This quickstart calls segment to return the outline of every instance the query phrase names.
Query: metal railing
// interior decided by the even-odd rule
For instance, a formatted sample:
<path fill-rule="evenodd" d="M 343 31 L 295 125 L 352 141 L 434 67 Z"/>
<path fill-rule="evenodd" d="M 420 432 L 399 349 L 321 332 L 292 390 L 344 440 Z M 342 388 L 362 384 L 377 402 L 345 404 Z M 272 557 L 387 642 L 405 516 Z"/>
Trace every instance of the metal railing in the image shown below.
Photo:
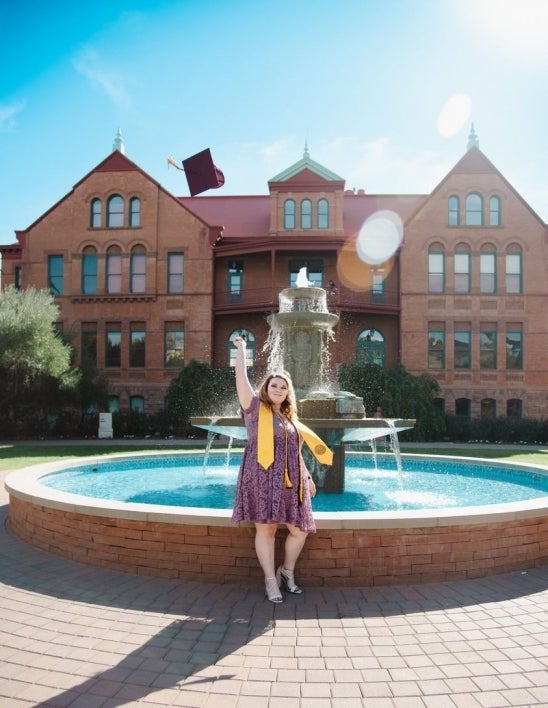
<path fill-rule="evenodd" d="M 284 287 L 275 288 L 266 287 L 262 288 L 244 289 L 240 291 L 229 292 L 226 290 L 214 292 L 214 307 L 217 312 L 224 312 L 248 310 L 255 311 L 277 311 L 279 306 L 279 293 Z M 342 310 L 346 309 L 359 310 L 363 308 L 367 310 L 376 309 L 394 309 L 399 307 L 399 292 L 386 290 L 368 290 L 358 291 L 343 287 L 339 287 L 333 292 L 327 291 L 327 305 L 329 310 Z"/>

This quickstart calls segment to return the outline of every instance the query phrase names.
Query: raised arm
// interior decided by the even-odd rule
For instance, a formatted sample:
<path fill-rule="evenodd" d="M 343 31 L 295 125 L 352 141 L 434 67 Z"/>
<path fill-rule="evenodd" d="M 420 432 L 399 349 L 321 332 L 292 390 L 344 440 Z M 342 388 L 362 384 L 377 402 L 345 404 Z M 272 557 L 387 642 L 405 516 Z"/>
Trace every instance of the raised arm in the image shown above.
<path fill-rule="evenodd" d="M 249 381 L 247 373 L 246 354 L 246 344 L 244 339 L 240 337 L 235 337 L 233 342 L 237 350 L 236 355 L 235 372 L 237 393 L 240 405 L 243 410 L 248 410 L 254 395 L 254 391 Z"/>

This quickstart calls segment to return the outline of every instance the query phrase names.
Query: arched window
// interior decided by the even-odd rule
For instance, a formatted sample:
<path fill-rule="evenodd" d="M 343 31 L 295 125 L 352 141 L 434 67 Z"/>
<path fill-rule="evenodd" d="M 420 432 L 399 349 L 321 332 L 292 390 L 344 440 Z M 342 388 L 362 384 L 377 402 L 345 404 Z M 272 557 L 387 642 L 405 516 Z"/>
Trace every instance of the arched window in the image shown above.
<path fill-rule="evenodd" d="M 458 196 L 449 196 L 448 203 L 448 226 L 460 226 L 460 200 Z"/>
<path fill-rule="evenodd" d="M 146 292 L 146 252 L 143 245 L 134 246 L 131 252 L 130 267 L 130 291 L 133 293 L 142 293 Z"/>
<path fill-rule="evenodd" d="M 375 329 L 371 328 L 362 331 L 357 338 L 356 349 L 356 360 L 376 364 L 384 368 L 385 358 L 385 342 L 383 334 Z"/>
<path fill-rule="evenodd" d="M 464 417 L 469 418 L 471 417 L 471 400 L 467 398 L 458 398 L 455 402 L 455 415 Z"/>
<path fill-rule="evenodd" d="M 481 195 L 477 193 L 471 193 L 466 198 L 466 226 L 483 226 L 483 199 Z"/>
<path fill-rule="evenodd" d="M 471 258 L 469 246 L 466 244 L 460 243 L 455 247 L 454 262 L 454 283 L 455 293 L 469 293 L 471 284 Z"/>
<path fill-rule="evenodd" d="M 287 199 L 284 203 L 284 229 L 295 229 L 295 223 L 296 207 L 294 199 Z"/>
<path fill-rule="evenodd" d="M 317 229 L 325 229 L 329 228 L 329 203 L 327 199 L 323 198 L 318 200 L 317 207 Z"/>
<path fill-rule="evenodd" d="M 107 249 L 106 266 L 106 293 L 120 293 L 122 284 L 122 257 L 120 248 L 116 246 L 112 246 Z"/>
<path fill-rule="evenodd" d="M 228 364 L 230 367 L 234 367 L 236 362 L 236 354 L 237 350 L 233 343 L 234 337 L 242 337 L 246 342 L 246 363 L 248 367 L 253 367 L 256 360 L 256 341 L 255 336 L 251 331 L 244 329 L 241 329 L 235 330 L 230 334 L 228 341 Z"/>
<path fill-rule="evenodd" d="M 102 203 L 100 199 L 97 198 L 92 200 L 90 207 L 90 224 L 91 228 L 100 228 L 102 225 Z"/>
<path fill-rule="evenodd" d="M 491 196 L 489 202 L 489 222 L 490 226 L 501 226 L 501 199 L 497 196 Z"/>
<path fill-rule="evenodd" d="M 496 417 L 496 399 L 490 398 L 485 398 L 481 400 L 480 409 L 480 418 L 495 419 Z"/>
<path fill-rule="evenodd" d="M 511 244 L 507 249 L 505 260 L 506 276 L 506 292 L 510 294 L 517 294 L 522 292 L 522 255 L 520 246 L 517 244 Z"/>
<path fill-rule="evenodd" d="M 444 246 L 439 243 L 430 245 L 428 257 L 428 292 L 433 293 L 443 293 L 445 289 L 445 257 Z"/>
<path fill-rule="evenodd" d="M 82 256 L 81 289 L 83 294 L 93 294 L 97 292 L 97 274 L 98 262 L 96 249 L 90 245 L 84 248 Z"/>
<path fill-rule="evenodd" d="M 108 412 L 115 413 L 120 413 L 120 400 L 119 396 L 115 395 L 110 395 L 108 398 Z"/>
<path fill-rule="evenodd" d="M 441 416 L 445 416 L 445 399 L 444 399 L 440 397 L 435 397 L 433 401 L 434 408 L 438 411 Z"/>
<path fill-rule="evenodd" d="M 141 200 L 137 197 L 133 197 L 130 199 L 129 220 L 129 226 L 133 228 L 141 226 Z"/>
<path fill-rule="evenodd" d="M 522 403 L 521 399 L 514 398 L 512 399 L 508 399 L 506 403 L 506 414 L 508 418 L 517 419 L 522 419 Z"/>
<path fill-rule="evenodd" d="M 130 411 L 133 413 L 144 413 L 144 397 L 139 395 L 135 395 L 130 397 Z"/>
<path fill-rule="evenodd" d="M 494 246 L 490 244 L 486 244 L 481 247 L 480 256 L 480 292 L 484 294 L 490 294 L 495 293 L 497 288 L 496 257 L 496 250 Z"/>
<path fill-rule="evenodd" d="M 124 226 L 124 201 L 122 197 L 118 195 L 112 195 L 107 202 L 107 228 L 116 228 Z"/>
<path fill-rule="evenodd" d="M 301 229 L 312 229 L 312 203 L 310 199 L 303 199 L 301 202 Z"/>

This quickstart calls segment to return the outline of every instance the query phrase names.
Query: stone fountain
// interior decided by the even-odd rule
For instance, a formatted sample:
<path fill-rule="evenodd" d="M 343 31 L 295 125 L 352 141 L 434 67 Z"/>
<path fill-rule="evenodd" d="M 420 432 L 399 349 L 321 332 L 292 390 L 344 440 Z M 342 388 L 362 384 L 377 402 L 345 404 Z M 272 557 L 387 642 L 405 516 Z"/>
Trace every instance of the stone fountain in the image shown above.
<path fill-rule="evenodd" d="M 306 268 L 301 268 L 294 286 L 282 290 L 279 295 L 279 312 L 268 317 L 270 332 L 264 349 L 269 353 L 269 370 L 288 370 L 294 384 L 298 402 L 299 418 L 322 437 L 334 452 L 333 466 L 327 467 L 322 465 L 303 447 L 307 465 L 319 487 L 327 491 L 344 491 L 345 444 L 368 442 L 388 436 L 397 441 L 397 433 L 413 427 L 415 420 L 366 418 L 362 399 L 348 392 L 336 390 L 330 380 L 327 340 L 333 337 L 333 327 L 337 324 L 339 316 L 328 311 L 326 292 L 308 281 Z M 247 434 L 241 417 L 199 418 L 190 418 L 194 426 L 235 439 L 245 439 Z"/>

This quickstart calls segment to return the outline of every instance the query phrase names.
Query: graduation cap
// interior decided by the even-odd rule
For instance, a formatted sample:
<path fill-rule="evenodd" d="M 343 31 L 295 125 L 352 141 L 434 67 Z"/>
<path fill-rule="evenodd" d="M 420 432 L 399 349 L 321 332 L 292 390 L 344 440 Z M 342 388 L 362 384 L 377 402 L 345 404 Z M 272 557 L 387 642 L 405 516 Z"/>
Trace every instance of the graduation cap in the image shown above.
<path fill-rule="evenodd" d="M 191 196 L 194 196 L 212 188 L 218 188 L 224 185 L 225 179 L 222 172 L 213 162 L 210 149 L 208 148 L 182 161 L 182 168 L 178 166 L 177 162 L 171 157 L 167 158 L 168 163 L 185 172 Z"/>

